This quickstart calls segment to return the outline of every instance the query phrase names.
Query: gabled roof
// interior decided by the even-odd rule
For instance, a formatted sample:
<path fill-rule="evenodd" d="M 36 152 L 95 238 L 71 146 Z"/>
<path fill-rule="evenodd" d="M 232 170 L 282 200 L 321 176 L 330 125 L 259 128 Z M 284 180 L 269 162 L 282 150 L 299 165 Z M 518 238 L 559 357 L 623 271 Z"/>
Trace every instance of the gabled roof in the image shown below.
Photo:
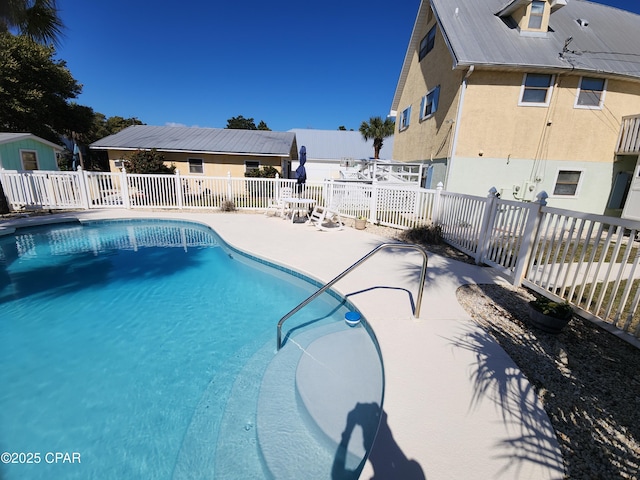
<path fill-rule="evenodd" d="M 430 1 L 440 28 L 452 56 L 453 68 L 466 68 L 471 65 L 493 68 L 502 68 L 572 70 L 595 74 L 621 76 L 640 81 L 640 64 L 638 60 L 638 46 L 640 42 L 640 15 L 597 3 L 581 0 L 567 0 L 566 6 L 554 10 L 549 19 L 550 30 L 545 37 L 521 36 L 519 31 L 498 15 L 515 2 L 506 0 L 479 0 L 455 2 L 449 0 L 422 0 L 392 104 L 392 110 L 397 110 L 400 97 L 414 53 L 421 40 L 418 36 L 423 32 Z M 579 23 L 580 18 L 589 24 L 584 26 Z"/>
<path fill-rule="evenodd" d="M 339 160 L 343 158 L 350 158 L 358 160 L 371 158 L 374 156 L 373 139 L 365 141 L 360 131 L 328 130 L 302 129 L 291 129 L 290 132 L 295 134 L 298 147 L 305 145 L 308 159 L 327 160 Z M 380 157 L 389 159 L 392 157 L 393 145 L 393 136 L 384 139 L 382 148 L 380 153 Z"/>
<path fill-rule="evenodd" d="M 117 133 L 106 137 L 91 144 L 90 148 L 103 150 L 112 149 L 122 150 L 155 149 L 161 151 L 240 155 L 276 156 L 285 157 L 290 156 L 295 139 L 294 133 L 252 130 L 203 128 L 133 125 Z"/>
<path fill-rule="evenodd" d="M 21 140 L 30 139 L 42 143 L 60 151 L 65 150 L 61 146 L 39 137 L 30 133 L 16 133 L 0 132 L 0 144 L 10 143 Z"/>

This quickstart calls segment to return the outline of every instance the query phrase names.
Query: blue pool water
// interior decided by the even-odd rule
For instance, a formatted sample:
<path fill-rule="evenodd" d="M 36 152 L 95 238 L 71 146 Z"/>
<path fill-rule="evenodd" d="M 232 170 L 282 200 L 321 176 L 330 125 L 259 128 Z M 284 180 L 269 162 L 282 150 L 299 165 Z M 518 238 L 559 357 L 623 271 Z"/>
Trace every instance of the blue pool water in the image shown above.
<path fill-rule="evenodd" d="M 252 475 L 269 475 L 256 446 L 256 406 L 261 377 L 275 351 L 275 327 L 279 319 L 318 287 L 243 256 L 222 243 L 211 229 L 193 223 L 153 221 L 110 221 L 20 229 L 0 241 L 0 452 L 27 453 L 12 463 L 0 463 L 0 479 L 101 478 L 135 479 L 219 478 L 223 461 L 227 478 L 234 478 L 234 461 L 245 466 Z M 338 323 L 348 309 L 342 302 L 328 295 L 313 302 L 290 320 L 289 328 L 301 325 L 321 326 Z M 221 454 L 232 441 L 235 455 Z M 55 453 L 70 455 L 55 462 Z"/>

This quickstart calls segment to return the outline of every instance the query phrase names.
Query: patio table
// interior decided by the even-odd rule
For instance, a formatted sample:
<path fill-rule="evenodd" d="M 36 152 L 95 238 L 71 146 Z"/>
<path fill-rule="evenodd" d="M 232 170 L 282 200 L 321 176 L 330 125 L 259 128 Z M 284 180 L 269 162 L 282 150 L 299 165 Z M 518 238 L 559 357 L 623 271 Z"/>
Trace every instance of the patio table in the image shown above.
<path fill-rule="evenodd" d="M 294 219 L 297 213 L 295 212 L 304 211 L 308 222 L 309 218 L 309 210 L 315 205 L 316 201 L 314 199 L 306 198 L 286 197 L 282 198 L 283 204 L 290 206 L 291 212 L 291 223 L 294 223 Z M 283 211 L 283 218 L 286 218 Z"/>

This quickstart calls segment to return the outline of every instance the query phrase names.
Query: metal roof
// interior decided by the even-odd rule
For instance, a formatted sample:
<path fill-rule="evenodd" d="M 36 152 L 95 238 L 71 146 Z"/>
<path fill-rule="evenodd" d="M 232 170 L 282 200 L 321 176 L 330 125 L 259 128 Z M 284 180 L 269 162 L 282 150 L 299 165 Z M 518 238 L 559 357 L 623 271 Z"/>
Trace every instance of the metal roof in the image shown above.
<path fill-rule="evenodd" d="M 513 3 L 506 0 L 476 0 L 470 1 L 430 0 L 441 31 L 452 55 L 454 68 L 464 68 L 471 65 L 500 68 L 553 69 L 585 72 L 607 76 L 611 75 L 640 80 L 640 64 L 638 60 L 640 40 L 640 15 L 597 3 L 583 0 L 567 0 L 566 5 L 552 12 L 549 21 L 549 30 L 545 36 L 532 36 L 524 35 L 497 14 Z M 391 109 L 397 110 L 400 95 L 414 54 L 421 38 L 417 38 L 424 30 L 429 0 L 422 0 L 405 59 Z"/>
<path fill-rule="evenodd" d="M 0 132 L 0 144 L 3 144 L 26 139 L 31 139 L 47 145 L 55 149 L 56 149 L 61 151 L 65 149 L 61 146 L 39 137 L 30 133 L 16 133 Z"/>
<path fill-rule="evenodd" d="M 161 126 L 133 125 L 117 133 L 106 137 L 91 144 L 89 148 L 102 149 L 134 150 L 139 149 L 156 149 L 162 151 L 189 152 L 227 154 L 239 154 L 289 157 L 296 137 L 293 133 L 255 130 L 223 129 Z"/>
<path fill-rule="evenodd" d="M 292 129 L 288 131 L 295 134 L 298 147 L 305 146 L 307 151 L 307 158 L 311 160 L 339 160 L 343 158 L 351 158 L 359 160 L 372 158 L 374 156 L 373 139 L 365 141 L 360 131 L 328 130 L 302 129 Z M 393 146 L 393 136 L 384 139 L 382 148 L 379 157 L 388 159 L 392 158 Z"/>

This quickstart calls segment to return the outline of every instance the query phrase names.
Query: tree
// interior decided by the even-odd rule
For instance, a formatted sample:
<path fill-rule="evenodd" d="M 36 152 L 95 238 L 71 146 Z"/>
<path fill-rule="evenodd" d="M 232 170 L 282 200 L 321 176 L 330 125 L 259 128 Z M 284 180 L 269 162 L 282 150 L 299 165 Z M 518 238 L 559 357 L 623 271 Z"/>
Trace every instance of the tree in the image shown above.
<path fill-rule="evenodd" d="M 29 132 L 56 143 L 60 143 L 59 135 L 68 130 L 70 117 L 76 120 L 82 117 L 87 118 L 86 113 L 68 103 L 70 99 L 76 98 L 81 93 L 81 85 L 73 78 L 64 61 L 53 59 L 55 51 L 53 47 L 40 45 L 24 36 L 14 36 L 7 33 L 0 33 L 0 130 L 12 132 Z"/>
<path fill-rule="evenodd" d="M 152 174 L 175 173 L 175 165 L 170 166 L 164 165 L 165 157 L 155 149 L 150 150 L 138 150 L 128 156 L 124 163 L 125 168 L 128 173 Z"/>
<path fill-rule="evenodd" d="M 7 39 L 13 37 L 8 33 L 13 30 L 17 31 L 33 41 L 43 43 L 51 42 L 55 44 L 62 35 L 63 23 L 59 17 L 55 0 L 0 0 L 0 129 L 7 129 L 5 124 L 9 119 L 3 120 L 3 116 L 12 111 L 14 117 L 16 113 L 15 109 L 22 107 L 19 99 L 14 98 L 12 92 L 8 92 L 4 89 L 17 80 L 14 70 L 17 68 L 14 63 L 16 59 L 12 57 L 5 44 Z M 0 184 L 0 213 L 8 213 L 9 209 L 3 189 Z M 34 96 L 38 95 L 38 90 L 30 91 L 26 90 L 29 94 Z M 76 83 L 72 91 L 79 90 L 73 97 L 79 93 L 80 87 Z M 11 77 L 7 77 L 11 72 L 15 74 Z M 59 101 L 53 103 L 59 106 Z M 46 58 L 51 59 L 51 54 Z M 47 65 L 42 65 L 45 70 Z M 26 104 L 30 103 L 28 98 Z M 6 106 L 8 100 L 10 105 Z"/>
<path fill-rule="evenodd" d="M 270 129 L 264 121 L 260 121 L 257 127 L 256 126 L 253 118 L 245 118 L 241 115 L 228 119 L 226 129 L 261 130 L 270 131 Z"/>
<path fill-rule="evenodd" d="M 373 139 L 374 155 L 374 159 L 379 159 L 379 154 L 382 147 L 384 139 L 393 135 L 395 127 L 395 122 L 388 117 L 383 121 L 381 117 L 377 116 L 378 117 L 370 117 L 369 122 L 363 121 L 359 129 L 365 140 Z"/>
<path fill-rule="evenodd" d="M 16 32 L 20 35 L 25 36 L 38 43 L 45 44 L 58 44 L 60 39 L 63 35 L 64 25 L 59 16 L 56 0 L 0 0 L 0 33 Z"/>
<path fill-rule="evenodd" d="M 253 118 L 245 118 L 241 115 L 228 119 L 226 129 L 238 129 L 253 130 L 257 130 L 255 123 Z"/>
<path fill-rule="evenodd" d="M 132 125 L 144 125 L 137 117 L 126 118 L 115 116 L 107 118 L 104 114 L 95 111 L 91 108 L 71 102 L 69 113 L 64 120 L 65 124 L 64 130 L 60 132 L 68 139 L 65 143 L 68 147 L 73 142 L 81 148 L 84 170 L 91 170 L 104 171 L 109 169 L 108 154 L 103 150 L 89 150 L 86 146 L 95 141 L 116 133 Z M 71 150 L 65 150 L 64 154 L 59 158 L 58 165 L 61 170 L 70 170 L 72 165 L 73 157 Z"/>

